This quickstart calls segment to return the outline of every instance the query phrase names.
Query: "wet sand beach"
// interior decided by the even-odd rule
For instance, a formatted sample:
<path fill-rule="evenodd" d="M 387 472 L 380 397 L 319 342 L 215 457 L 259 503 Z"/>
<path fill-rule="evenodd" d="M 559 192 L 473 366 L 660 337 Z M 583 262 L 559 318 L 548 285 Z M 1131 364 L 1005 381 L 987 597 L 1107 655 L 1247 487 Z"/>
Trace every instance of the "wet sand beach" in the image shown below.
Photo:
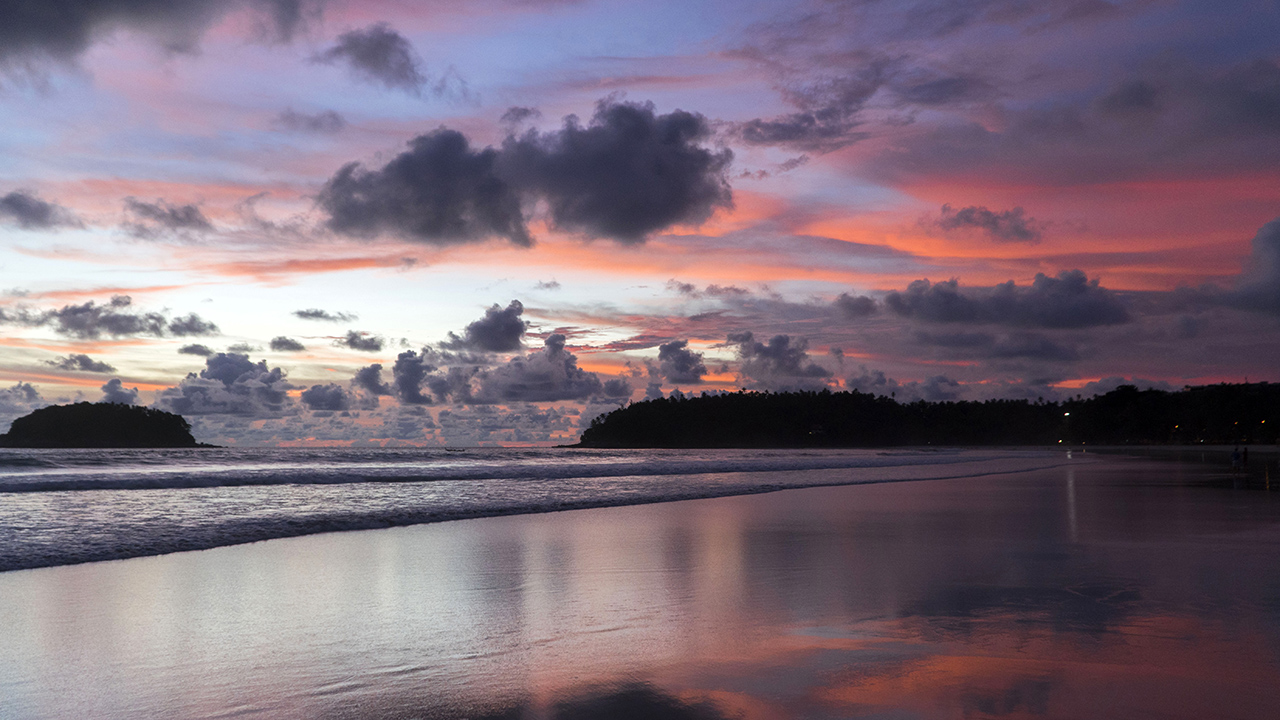
<path fill-rule="evenodd" d="M 460 521 L 381 530 L 328 534 L 126 560 L 0 573 L 0 716 L 7 718 L 589 718 L 822 718 L 1083 717 L 1280 718 L 1280 495 L 1204 483 L 1218 469 L 1189 463 L 1091 454 L 1062 468 L 984 477 L 792 490 L 756 495 Z"/>

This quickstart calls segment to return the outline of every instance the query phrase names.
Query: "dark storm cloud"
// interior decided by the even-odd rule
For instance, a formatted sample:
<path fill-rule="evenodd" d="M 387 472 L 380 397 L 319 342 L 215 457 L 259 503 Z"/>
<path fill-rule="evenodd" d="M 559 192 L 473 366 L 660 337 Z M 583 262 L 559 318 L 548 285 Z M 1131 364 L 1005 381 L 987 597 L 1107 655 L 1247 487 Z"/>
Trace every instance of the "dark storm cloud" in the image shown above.
<path fill-rule="evenodd" d="M 409 149 L 378 170 L 366 170 L 358 163 L 349 163 L 328 180 L 318 196 L 318 204 L 329 216 L 327 224 L 332 231 L 351 236 L 368 237 L 384 234 L 435 244 L 450 244 L 503 236 L 516 245 L 531 245 L 516 191 L 494 173 L 499 151 L 489 148 L 474 152 L 463 134 L 442 128 L 409 141 Z"/>
<path fill-rule="evenodd" d="M 301 113 L 289 108 L 276 117 L 275 122 L 282 129 L 295 132 L 330 134 L 339 132 L 345 128 L 347 124 L 344 118 L 336 111 L 328 110 L 313 114 Z"/>
<path fill-rule="evenodd" d="M 270 341 L 269 346 L 271 350 L 283 352 L 300 352 L 306 349 L 304 345 L 300 342 L 285 336 L 277 336 Z"/>
<path fill-rule="evenodd" d="M 106 362 L 95 360 L 86 354 L 74 354 L 46 362 L 47 364 L 62 370 L 77 372 L 103 373 L 112 372 L 116 369 Z"/>
<path fill-rule="evenodd" d="M 1246 262 L 1246 266 L 1239 285 L 1231 296 L 1235 304 L 1245 308 L 1280 315 L 1280 217 L 1261 227 L 1251 242 L 1252 253 Z"/>
<path fill-rule="evenodd" d="M 332 313 L 323 309 L 309 308 L 311 309 L 297 310 L 291 314 L 301 319 L 329 322 L 347 322 L 357 320 L 359 316 L 353 313 L 340 312 Z"/>
<path fill-rule="evenodd" d="M 605 380 L 600 394 L 607 398 L 615 400 L 627 398 L 631 395 L 633 389 L 629 381 L 626 378 L 621 377 Z"/>
<path fill-rule="evenodd" d="M 177 352 L 181 354 L 193 355 L 203 357 L 210 357 L 216 352 L 207 346 L 200 344 L 189 344 L 181 347 Z"/>
<path fill-rule="evenodd" d="M 680 223 L 702 223 L 719 207 L 731 207 L 732 201 L 725 174 L 733 156 L 729 150 L 711 151 L 696 144 L 711 135 L 704 117 L 682 111 L 656 116 L 652 105 L 601 101 L 587 127 L 571 115 L 561 130 L 542 134 L 533 129 L 518 137 L 510 135 L 499 149 L 473 150 L 462 133 L 442 128 L 411 140 L 409 148 L 379 170 L 367 170 L 358 163 L 347 164 L 326 183 L 317 200 L 329 217 L 328 228 L 343 234 L 365 237 L 388 234 L 437 245 L 503 237 L 520 246 L 532 245 L 521 202 L 544 201 L 557 229 L 628 243 L 642 242 L 649 234 Z"/>
<path fill-rule="evenodd" d="M 658 371 L 661 377 L 672 383 L 701 383 L 703 375 L 707 374 L 707 369 L 703 361 L 703 354 L 688 349 L 688 340 L 674 340 L 668 343 L 659 345 L 658 366 Z"/>
<path fill-rule="evenodd" d="M 132 405 L 137 404 L 138 394 L 139 392 L 137 388 L 128 388 L 124 387 L 122 380 L 118 378 L 113 378 L 100 388 L 103 393 L 100 403 Z"/>
<path fill-rule="evenodd" d="M 872 298 L 865 296 L 856 296 L 845 293 L 841 293 L 832 304 L 844 318 L 855 319 L 869 316 L 877 312 L 877 305 Z"/>
<path fill-rule="evenodd" d="M 783 89 L 782 95 L 787 102 L 797 108 L 797 112 L 769 119 L 758 118 L 736 125 L 734 133 L 749 145 L 778 145 L 813 152 L 823 153 L 832 151 L 866 138 L 868 134 L 857 129 L 866 122 L 861 114 L 865 106 L 887 81 L 887 62 L 873 59 L 858 70 L 845 75 L 829 77 Z"/>
<path fill-rule="evenodd" d="M 392 395 L 393 391 L 392 387 L 383 381 L 381 373 L 383 368 L 381 364 L 375 363 L 360 369 L 354 375 L 351 382 L 357 388 L 373 396 Z"/>
<path fill-rule="evenodd" d="M 161 391 L 155 404 L 160 408 L 183 415 L 220 415 L 225 414 L 255 417 L 277 417 L 294 407 L 287 391 L 294 388 L 286 379 L 284 371 L 279 368 L 269 368 L 265 361 L 252 362 L 247 355 L 232 353 L 217 353 L 206 359 L 206 367 L 199 374 L 189 373 L 177 386 Z"/>
<path fill-rule="evenodd" d="M 428 360 L 428 354 L 424 351 L 421 355 L 412 349 L 399 354 L 392 369 L 394 394 L 401 403 L 411 405 L 431 404 L 432 399 L 421 392 L 428 375 L 436 371 L 437 367 Z"/>
<path fill-rule="evenodd" d="M 378 352 L 382 350 L 384 345 L 384 340 L 382 337 L 373 335 L 363 332 L 351 330 L 343 337 L 335 340 L 334 345 L 364 352 Z"/>
<path fill-rule="evenodd" d="M 154 35 L 169 51 L 188 52 L 194 50 L 202 33 L 227 12 L 240 7 L 252 8 L 266 19 L 270 33 L 276 40 L 287 41 L 301 26 L 308 15 L 318 11 L 318 4 L 301 0 L 61 0 L 55 3 L 25 0 L 0 0 L 0 62 L 11 61 L 26 56 L 40 56 L 66 61 L 76 58 L 91 44 L 124 27 Z"/>
<path fill-rule="evenodd" d="M 962 291 L 956 279 L 932 284 L 927 280 L 913 281 L 905 291 L 892 291 L 885 298 L 885 305 L 899 315 L 932 322 L 990 323 L 1013 326 L 1049 328 L 1082 328 L 1125 323 L 1131 318 L 1125 306 L 1111 291 L 1100 286 L 1097 279 L 1090 281 L 1081 270 L 1063 271 L 1055 279 L 1038 273 L 1030 287 L 1018 287 L 1011 281 L 989 288 Z"/>
<path fill-rule="evenodd" d="M 311 410 L 322 411 L 339 411 L 348 410 L 351 406 L 351 398 L 346 389 L 339 385 L 333 383 L 325 385 L 314 385 L 302 392 L 300 397 L 302 402 Z"/>
<path fill-rule="evenodd" d="M 363 29 L 353 30 L 340 35 L 335 45 L 316 56 L 315 61 L 329 64 L 343 62 L 360 77 L 381 84 L 390 89 L 398 89 L 417 96 L 428 81 L 418 57 L 409 41 L 385 23 L 378 23 Z"/>
<path fill-rule="evenodd" d="M 650 233 L 681 223 L 701 224 L 718 207 L 730 207 L 733 200 L 725 175 L 733 155 L 726 149 L 713 152 L 695 144 L 712 135 L 706 120 L 700 115 L 679 110 L 656 116 L 653 104 L 622 103 L 608 100 L 598 103 L 591 122 L 585 128 L 571 115 L 559 131 L 543 134 L 530 131 L 519 138 L 509 137 L 503 146 L 501 165 L 518 186 L 541 196 L 550 206 L 552 222 L 561 229 L 630 243 L 641 242 Z"/>
<path fill-rule="evenodd" d="M 453 349 L 465 349 L 489 352 L 506 352 L 518 350 L 522 347 L 522 342 L 528 323 L 522 319 L 523 305 L 517 300 L 512 300 L 505 309 L 495 304 L 486 310 L 484 317 L 469 324 L 465 329 L 462 337 L 449 332 L 449 339 L 442 343 L 442 347 Z"/>
<path fill-rule="evenodd" d="M 131 196 L 124 200 L 126 213 L 131 219 L 124 224 L 125 230 L 136 237 L 150 239 L 168 235 L 186 236 L 213 231 L 213 225 L 204 215 L 200 208 L 194 204 L 174 205 L 160 199 L 153 202 L 142 202 Z"/>
<path fill-rule="evenodd" d="M 766 343 L 758 342 L 751 331 L 728 334 L 727 344 L 736 347 L 740 361 L 738 370 L 740 375 L 756 387 L 773 390 L 796 390 L 826 387 L 832 373 L 811 360 L 807 352 L 807 339 L 780 334 L 773 337 Z"/>
<path fill-rule="evenodd" d="M 998 212 L 979 206 L 968 206 L 957 210 L 944 203 L 936 225 L 943 230 L 952 230 L 975 229 L 983 231 L 993 240 L 999 242 L 1013 242 L 1036 243 L 1042 239 L 1042 223 L 1026 215 L 1024 209 L 1020 207 Z"/>
<path fill-rule="evenodd" d="M 25 230 L 43 230 L 67 227 L 81 227 L 82 223 L 71 211 L 54 203 L 41 200 L 33 194 L 19 190 L 0 197 L 0 219 L 11 223 Z"/>
<path fill-rule="evenodd" d="M 70 305 L 36 314 L 25 314 L 15 320 L 30 326 L 52 326 L 57 333 L 82 339 L 96 339 L 105 334 L 117 337 L 147 335 L 159 337 L 214 334 L 218 332 L 217 326 L 200 318 L 195 314 L 169 319 L 159 312 L 138 312 L 132 309 L 132 299 L 128 296 L 117 295 L 112 297 L 108 304 L 100 305 L 93 301 L 77 305 Z"/>
<path fill-rule="evenodd" d="M 248 343 L 237 343 L 229 346 L 228 345 L 227 352 L 234 353 L 250 353 L 259 351 L 261 348 L 252 345 Z"/>

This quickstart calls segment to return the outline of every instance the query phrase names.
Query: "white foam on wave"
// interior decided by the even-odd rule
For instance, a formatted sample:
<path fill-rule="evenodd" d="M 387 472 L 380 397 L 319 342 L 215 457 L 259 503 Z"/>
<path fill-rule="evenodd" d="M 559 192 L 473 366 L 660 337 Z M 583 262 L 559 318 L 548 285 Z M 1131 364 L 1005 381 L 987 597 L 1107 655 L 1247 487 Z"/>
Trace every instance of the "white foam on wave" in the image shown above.
<path fill-rule="evenodd" d="M 856 451 L 849 453 L 826 451 L 794 454 L 754 451 L 685 451 L 692 454 L 634 458 L 635 450 L 599 453 L 480 454 L 475 456 L 398 454 L 379 458 L 364 450 L 345 455 L 339 452 L 297 457 L 291 454 L 249 458 L 178 455 L 167 463 L 125 454 L 114 464 L 99 458 L 87 458 L 78 463 L 0 466 L 0 493 L 128 489 L 171 489 L 296 484 L 338 484 L 498 479 L 524 480 L 776 471 L 870 468 L 972 462 L 1007 457 L 1007 452 L 916 451 L 894 452 Z"/>
<path fill-rule="evenodd" d="M 984 451 L 881 453 L 867 451 L 831 452 L 689 451 L 685 453 L 594 453 L 581 461 L 567 453 L 485 454 L 460 462 L 430 464 L 368 459 L 366 452 L 320 462 L 263 463 L 251 456 L 221 471 L 199 472 L 191 466 L 171 472 L 142 472 L 138 465 L 69 473 L 63 467 L 22 480 L 10 475 L 6 482 L 46 484 L 41 490 L 10 491 L 0 508 L 0 571 L 169 553 L 324 532 L 369 529 L 459 519 L 746 494 L 801 487 L 962 477 L 1039 469 L 1066 462 L 1057 452 Z M 424 468 L 437 474 L 422 479 Z"/>

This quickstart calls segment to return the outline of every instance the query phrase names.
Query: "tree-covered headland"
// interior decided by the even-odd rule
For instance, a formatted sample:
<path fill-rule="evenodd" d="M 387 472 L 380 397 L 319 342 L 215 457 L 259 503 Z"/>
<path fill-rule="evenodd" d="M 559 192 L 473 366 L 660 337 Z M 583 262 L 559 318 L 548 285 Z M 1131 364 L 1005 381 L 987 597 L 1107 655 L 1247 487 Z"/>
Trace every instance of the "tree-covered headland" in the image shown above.
<path fill-rule="evenodd" d="M 73 404 L 41 408 L 13 421 L 9 433 L 0 436 L 0 447 L 21 448 L 171 448 L 199 446 L 190 432 L 190 425 L 182 416 L 155 409 L 123 404 L 81 402 Z"/>
<path fill-rule="evenodd" d="M 620 448 L 789 447 L 874 447 L 916 445 L 1009 445 L 1088 444 L 1107 445 L 1276 443 L 1280 434 L 1280 384 L 1252 383 L 1187 387 L 1180 391 L 1142 390 L 1127 384 L 1103 395 L 1056 402 L 1018 400 L 961 401 L 900 403 L 891 398 L 858 392 L 738 392 L 655 399 L 630 404 L 596 419 L 581 437 L 579 446 Z"/>

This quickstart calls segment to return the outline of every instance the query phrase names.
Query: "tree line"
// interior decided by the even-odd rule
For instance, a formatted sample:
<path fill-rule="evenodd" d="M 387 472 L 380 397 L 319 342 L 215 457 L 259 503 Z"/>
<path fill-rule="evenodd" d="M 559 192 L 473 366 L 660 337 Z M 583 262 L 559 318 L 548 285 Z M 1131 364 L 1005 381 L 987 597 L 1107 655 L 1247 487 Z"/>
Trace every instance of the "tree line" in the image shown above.
<path fill-rule="evenodd" d="M 892 398 L 853 391 L 704 393 L 635 402 L 595 419 L 580 437 L 580 447 L 876 447 L 909 445 L 1184 444 L 1271 444 L 1280 439 L 1280 384 L 1248 383 L 1185 387 L 1182 391 L 1142 390 L 1126 384 L 1106 394 L 1057 402 L 1018 400 L 959 401 L 901 403 Z"/>

